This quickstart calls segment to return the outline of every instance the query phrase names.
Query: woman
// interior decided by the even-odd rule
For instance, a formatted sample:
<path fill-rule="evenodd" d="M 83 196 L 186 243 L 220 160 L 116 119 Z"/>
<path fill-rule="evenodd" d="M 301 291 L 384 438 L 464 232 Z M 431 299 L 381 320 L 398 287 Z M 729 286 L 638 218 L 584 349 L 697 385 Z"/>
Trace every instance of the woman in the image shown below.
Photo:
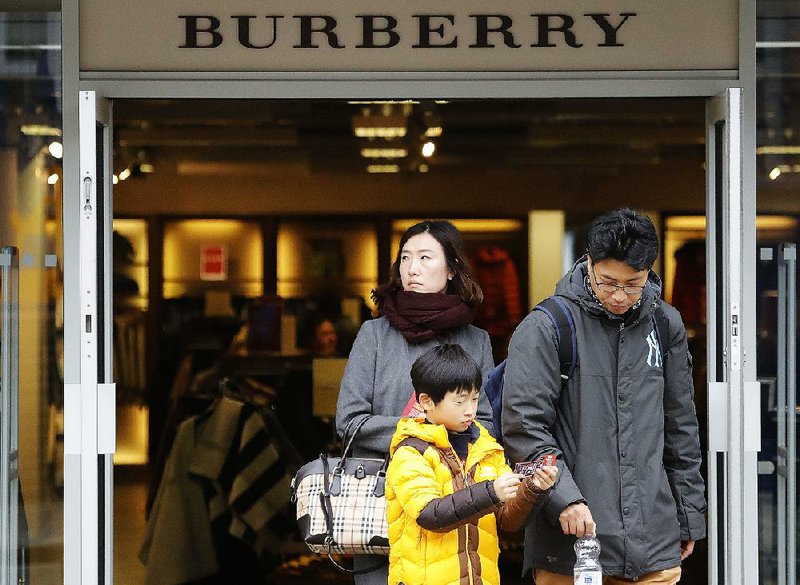
<path fill-rule="evenodd" d="M 494 365 L 488 333 L 471 325 L 475 307 L 482 301 L 482 293 L 466 262 L 460 233 L 449 221 L 425 221 L 413 225 L 402 236 L 397 256 L 391 268 L 389 282 L 372 292 L 381 317 L 364 323 L 355 340 L 343 378 L 338 399 L 336 419 L 337 429 L 340 435 L 350 420 L 369 415 L 369 419 L 362 427 L 354 444 L 355 456 L 382 458 L 386 456 L 398 421 L 403 416 L 418 416 L 410 374 L 411 364 L 425 351 L 445 341 L 460 344 L 480 366 L 484 380 Z M 387 584 L 388 564 L 383 563 L 378 569 L 355 577 L 357 585 Z M 481 394 L 477 418 L 491 430 L 491 411 L 485 395 Z M 355 558 L 355 568 L 361 570 L 380 563 L 385 557 L 362 555 Z"/>

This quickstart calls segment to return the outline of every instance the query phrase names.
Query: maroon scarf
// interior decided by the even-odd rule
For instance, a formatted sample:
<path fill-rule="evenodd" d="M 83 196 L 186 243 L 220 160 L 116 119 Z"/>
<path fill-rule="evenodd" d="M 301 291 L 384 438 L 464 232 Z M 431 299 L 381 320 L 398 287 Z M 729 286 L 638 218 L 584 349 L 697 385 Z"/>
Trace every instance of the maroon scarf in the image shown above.
<path fill-rule="evenodd" d="M 398 330 L 409 343 L 421 343 L 431 339 L 442 333 L 471 323 L 474 315 L 472 309 L 457 295 L 437 293 L 422 293 L 411 291 L 387 291 L 375 290 L 374 295 L 380 313 L 386 316 L 391 326 Z"/>

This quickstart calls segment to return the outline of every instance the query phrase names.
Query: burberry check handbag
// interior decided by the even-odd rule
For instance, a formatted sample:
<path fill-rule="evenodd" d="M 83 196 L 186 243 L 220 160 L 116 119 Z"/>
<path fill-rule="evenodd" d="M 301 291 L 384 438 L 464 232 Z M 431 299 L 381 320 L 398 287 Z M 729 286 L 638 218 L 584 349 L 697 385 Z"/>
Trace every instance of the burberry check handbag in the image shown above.
<path fill-rule="evenodd" d="M 389 555 L 388 526 L 386 517 L 385 480 L 388 457 L 384 459 L 354 458 L 350 456 L 354 439 L 369 416 L 364 416 L 353 427 L 354 418 L 347 426 L 343 434 L 343 449 L 340 457 L 321 454 L 319 458 L 301 467 L 292 481 L 292 500 L 296 502 L 297 512 L 296 517 L 301 536 L 313 552 L 327 555 L 338 569 L 352 574 L 356 572 L 342 567 L 332 559 L 331 554 L 368 554 Z M 369 572 L 375 566 L 358 572 Z"/>

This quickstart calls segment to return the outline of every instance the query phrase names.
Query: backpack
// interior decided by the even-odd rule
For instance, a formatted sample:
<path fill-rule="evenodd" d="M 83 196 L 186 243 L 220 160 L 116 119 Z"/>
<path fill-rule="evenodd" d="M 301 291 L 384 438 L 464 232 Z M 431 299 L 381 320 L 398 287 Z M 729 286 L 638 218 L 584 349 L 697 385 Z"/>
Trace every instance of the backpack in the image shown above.
<path fill-rule="evenodd" d="M 562 381 L 562 388 L 572 376 L 578 364 L 578 357 L 577 338 L 575 324 L 572 314 L 565 301 L 557 296 L 552 296 L 545 299 L 535 306 L 533 311 L 541 311 L 546 314 L 555 328 L 560 366 L 560 373 Z M 507 360 L 503 360 L 500 364 L 493 368 L 484 384 L 484 390 L 491 406 L 494 431 L 493 436 L 502 443 L 502 422 L 501 418 L 503 390 L 503 379 Z M 669 339 L 669 321 L 663 309 L 660 305 L 653 313 L 652 318 L 662 358 L 662 374 L 666 368 L 666 344 L 661 341 Z"/>

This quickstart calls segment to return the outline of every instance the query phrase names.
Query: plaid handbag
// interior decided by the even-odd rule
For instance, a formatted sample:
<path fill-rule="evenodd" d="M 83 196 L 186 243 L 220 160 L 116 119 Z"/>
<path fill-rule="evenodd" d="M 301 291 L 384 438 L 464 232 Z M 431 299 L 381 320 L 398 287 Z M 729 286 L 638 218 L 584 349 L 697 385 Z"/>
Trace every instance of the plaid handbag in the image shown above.
<path fill-rule="evenodd" d="M 349 457 L 353 442 L 358 432 L 370 416 L 365 416 L 350 430 L 355 419 L 351 420 L 343 434 L 343 447 L 341 458 L 324 454 L 300 468 L 292 482 L 292 500 L 296 502 L 298 527 L 302 538 L 314 553 L 327 554 L 337 568 L 350 573 L 355 572 L 342 567 L 331 558 L 331 554 L 370 554 L 389 555 L 388 526 L 386 517 L 385 480 L 388 459 L 374 459 Z M 370 568 L 361 572 L 374 570 Z"/>

